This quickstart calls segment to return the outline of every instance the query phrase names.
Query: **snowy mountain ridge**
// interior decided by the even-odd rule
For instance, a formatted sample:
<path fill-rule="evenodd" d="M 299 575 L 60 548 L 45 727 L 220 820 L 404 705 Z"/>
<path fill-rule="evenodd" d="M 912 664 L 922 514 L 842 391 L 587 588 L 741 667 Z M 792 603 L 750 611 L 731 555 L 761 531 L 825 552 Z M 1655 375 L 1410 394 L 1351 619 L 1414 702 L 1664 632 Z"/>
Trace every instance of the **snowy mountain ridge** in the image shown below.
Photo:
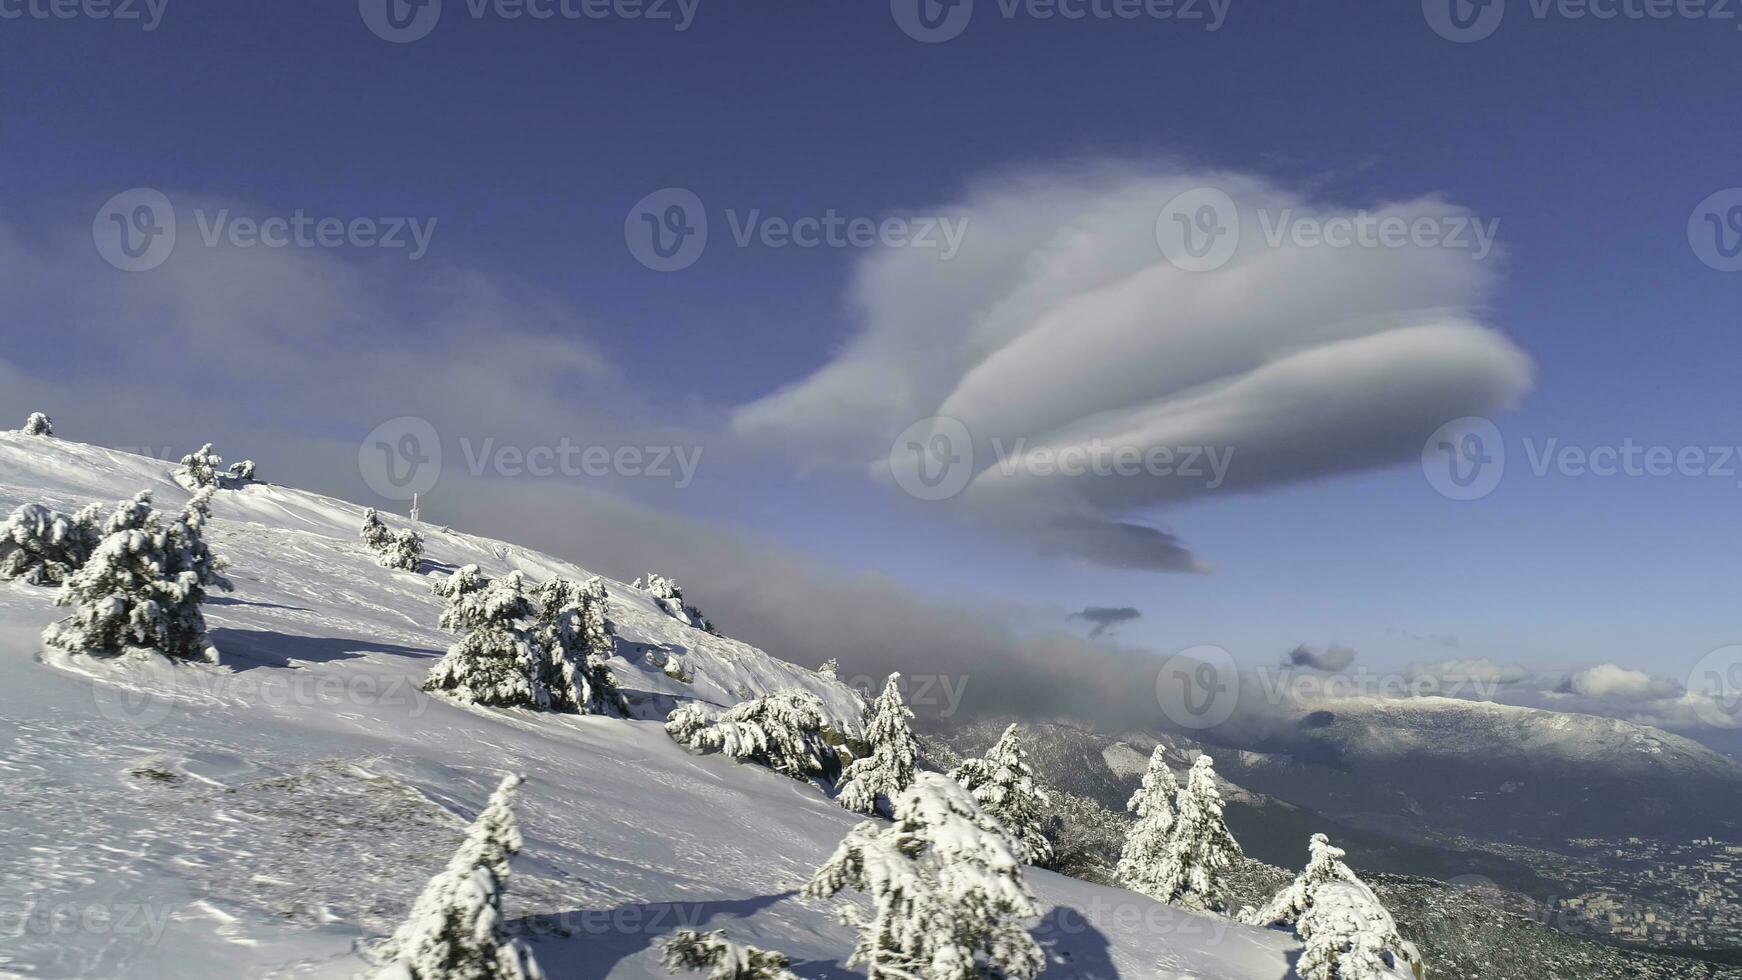
<path fill-rule="evenodd" d="M 527 776 L 515 809 L 526 843 L 507 884 L 506 914 L 552 978 L 657 977 L 660 938 L 679 928 L 725 929 L 732 939 L 787 953 L 799 976 L 842 980 L 855 934 L 835 917 L 841 903 L 803 899 L 797 891 L 859 819 L 808 785 L 757 767 L 685 751 L 657 723 L 674 703 L 693 698 L 720 705 L 795 687 L 817 695 L 834 725 L 857 729 L 861 703 L 849 688 L 745 644 L 691 627 L 619 581 L 606 583 L 619 641 L 611 666 L 635 707 L 637 720 L 467 707 L 421 693 L 420 680 L 454 637 L 438 629 L 430 576 L 472 562 L 494 575 L 519 568 L 533 579 L 587 573 L 550 555 L 428 526 L 422 573 L 382 569 L 357 538 L 363 507 L 271 484 L 247 484 L 218 493 L 206 535 L 237 588 L 205 606 L 219 665 L 97 661 L 43 655 L 40 631 L 65 615 L 48 587 L 0 583 L 0 739 L 8 806 L 0 831 L 0 976 L 44 978 L 350 977 L 369 966 L 363 952 L 392 930 L 506 771 Z M 1158 977 L 1203 980 L 1284 980 L 1301 946 L 1290 934 L 1179 912 L 1133 894 L 1030 869 L 1024 874 L 1046 911 L 1033 931 L 1050 958 L 1046 977 Z M 0 509 L 37 501 L 64 511 L 153 489 L 158 508 L 177 509 L 189 498 L 163 461 L 56 439 L 0 434 Z"/>

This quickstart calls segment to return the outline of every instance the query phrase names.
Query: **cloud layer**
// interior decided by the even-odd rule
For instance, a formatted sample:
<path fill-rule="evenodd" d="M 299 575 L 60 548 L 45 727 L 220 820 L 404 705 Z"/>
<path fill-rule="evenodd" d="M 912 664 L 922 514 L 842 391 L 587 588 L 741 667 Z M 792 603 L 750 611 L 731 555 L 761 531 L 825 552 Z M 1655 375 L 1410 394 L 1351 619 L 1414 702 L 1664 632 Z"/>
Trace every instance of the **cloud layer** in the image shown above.
<path fill-rule="evenodd" d="M 740 434 L 796 452 L 803 466 L 867 467 L 897 481 L 939 461 L 891 444 L 902 431 L 935 415 L 961 422 L 971 445 L 952 447 L 971 461 L 972 477 L 961 502 L 972 516 L 1027 530 L 1039 547 L 1118 567 L 1201 572 L 1206 564 L 1146 516 L 1161 505 L 1370 469 L 1415 458 L 1428 434 L 1455 417 L 1501 411 L 1517 401 L 1532 383 L 1529 358 L 1478 317 L 1495 279 L 1494 258 L 1446 247 L 1332 247 L 1271 240 L 1270 227 L 1345 213 L 1255 177 L 1228 173 L 1155 172 L 1102 168 L 985 182 L 943 214 L 967 221 L 967 239 L 953 260 L 923 250 L 881 251 L 861 265 L 853 293 L 864 327 L 839 356 L 810 376 L 737 410 L 733 422 Z M 1214 271 L 1190 272 L 1167 260 L 1157 242 L 1157 220 L 1177 196 L 1205 185 L 1225 191 L 1238 211 L 1239 242 L 1230 262 Z M 1434 197 L 1372 207 L 1371 215 L 1450 224 L 1471 216 Z M 909 441 L 924 448 L 958 432 L 952 421 Z M 1220 475 L 1207 464 L 1212 451 L 1228 460 Z M 1054 465 L 1067 457 L 1088 462 L 1072 470 Z"/>

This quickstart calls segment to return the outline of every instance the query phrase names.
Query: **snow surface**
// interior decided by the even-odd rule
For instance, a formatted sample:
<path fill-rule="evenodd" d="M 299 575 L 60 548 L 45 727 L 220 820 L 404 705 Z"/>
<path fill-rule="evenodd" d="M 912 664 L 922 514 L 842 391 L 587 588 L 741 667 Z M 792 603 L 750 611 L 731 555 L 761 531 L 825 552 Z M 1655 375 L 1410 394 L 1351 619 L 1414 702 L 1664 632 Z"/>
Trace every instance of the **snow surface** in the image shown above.
<path fill-rule="evenodd" d="M 722 706 L 777 689 L 802 688 L 819 696 L 835 724 L 857 727 L 860 703 L 847 687 L 731 639 L 715 637 L 672 618 L 645 594 L 606 580 L 620 643 L 612 665 L 640 717 L 634 721 L 462 707 L 418 692 L 424 673 L 455 637 L 435 628 L 440 609 L 428 577 L 473 561 L 493 575 L 520 568 L 532 580 L 591 573 L 528 549 L 428 526 L 422 572 L 384 570 L 358 538 L 364 507 L 265 483 L 220 491 L 207 535 L 237 589 L 205 607 L 220 665 L 94 661 L 44 653 L 39 632 L 62 615 L 50 589 L 0 582 L 0 978 L 345 978 L 368 967 L 360 951 L 388 936 L 508 770 L 526 775 L 516 810 L 527 843 L 508 881 L 505 911 L 552 979 L 659 977 L 658 943 L 679 928 L 723 929 L 733 940 L 787 953 L 800 977 L 845 979 L 854 934 L 835 919 L 838 903 L 804 901 L 796 892 L 857 820 L 811 786 L 717 756 L 694 756 L 670 740 L 658 723 L 673 704 L 693 697 Z M 1035 932 L 1053 961 L 1044 976 L 1284 980 L 1300 950 L 1292 936 L 1171 910 L 1135 895 L 1029 869 L 1027 879 L 1049 913 Z M 0 511 L 37 501 L 69 513 L 90 501 L 118 502 L 149 486 L 160 510 L 178 510 L 188 497 L 162 461 L 80 444 L 0 433 Z M 673 657 L 694 675 L 686 684 L 663 669 Z M 794 655 L 826 659 L 828 636 Z"/>

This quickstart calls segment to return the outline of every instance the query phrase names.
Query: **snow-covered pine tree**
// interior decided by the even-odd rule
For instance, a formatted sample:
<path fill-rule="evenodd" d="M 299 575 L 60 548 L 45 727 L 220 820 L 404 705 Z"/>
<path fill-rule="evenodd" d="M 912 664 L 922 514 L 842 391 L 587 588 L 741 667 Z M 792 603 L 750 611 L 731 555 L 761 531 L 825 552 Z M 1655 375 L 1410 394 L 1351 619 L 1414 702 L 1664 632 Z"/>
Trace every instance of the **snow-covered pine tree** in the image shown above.
<path fill-rule="evenodd" d="M 420 534 L 410 529 L 401 529 L 390 533 L 388 542 L 378 555 L 378 563 L 385 568 L 415 572 L 419 569 L 425 541 Z"/>
<path fill-rule="evenodd" d="M 1336 882 L 1365 885 L 1342 860 L 1347 852 L 1331 845 L 1326 834 L 1319 833 L 1312 836 L 1309 843 L 1309 863 L 1292 883 L 1279 892 L 1262 909 L 1242 917 L 1247 924 L 1263 927 L 1282 925 L 1293 926 L 1313 904 L 1315 892 L 1323 885 Z"/>
<path fill-rule="evenodd" d="M 606 662 L 615 653 L 614 628 L 606 613 L 607 593 L 602 579 L 596 576 L 583 583 L 559 576 L 546 581 L 536 592 L 539 613 L 533 636 L 540 651 L 544 685 L 550 693 L 552 710 L 588 714 L 627 716 L 629 709 Z"/>
<path fill-rule="evenodd" d="M 359 533 L 366 546 L 378 553 L 385 551 L 391 544 L 393 533 L 386 525 L 375 508 L 371 507 L 366 509 L 362 526 Z"/>
<path fill-rule="evenodd" d="M 1042 829 L 1045 808 L 1050 805 L 1050 799 L 1027 762 L 1026 751 L 1018 726 L 1012 723 L 983 758 L 964 760 L 949 776 L 969 791 L 978 806 L 1002 827 L 1018 847 L 1020 856 L 1029 864 L 1044 865 L 1052 856 L 1052 846 Z"/>
<path fill-rule="evenodd" d="M 650 572 L 645 578 L 636 578 L 631 587 L 646 591 L 667 614 L 688 624 L 716 636 L 721 635 L 713 624 L 695 606 L 687 604 L 682 590 L 675 581 Z"/>
<path fill-rule="evenodd" d="M 87 561 L 101 539 L 98 525 L 102 505 L 91 505 L 71 517 L 40 504 L 27 504 L 17 508 L 0 527 L 0 580 L 21 580 L 34 585 L 59 585 Z"/>
<path fill-rule="evenodd" d="M 1212 760 L 1206 755 L 1200 755 L 1195 762 L 1183 791 L 1179 794 L 1175 822 L 1166 842 L 1158 874 L 1156 891 L 1148 893 L 1159 900 L 1198 912 L 1222 912 L 1225 908 L 1223 873 L 1243 857 L 1243 853 L 1227 827 L 1223 816 L 1224 806 L 1216 786 Z"/>
<path fill-rule="evenodd" d="M 703 934 L 692 929 L 681 929 L 663 944 L 660 964 L 671 972 L 708 970 L 708 980 L 800 980 L 789 970 L 790 960 L 784 954 L 729 942 L 723 929 Z"/>
<path fill-rule="evenodd" d="M 457 633 L 462 633 L 472 628 L 476 617 L 474 610 L 482 593 L 492 583 L 477 564 L 467 564 L 459 568 L 450 576 L 434 579 L 431 584 L 432 593 L 446 602 L 438 623 L 441 629 Z"/>
<path fill-rule="evenodd" d="M 20 431 L 22 435 L 50 437 L 54 434 L 52 421 L 46 414 L 39 412 L 32 412 L 28 417 L 23 427 Z"/>
<path fill-rule="evenodd" d="M 1296 931 L 1306 946 L 1295 968 L 1302 980 L 1389 980 L 1398 967 L 1406 967 L 1420 980 L 1427 972 L 1415 947 L 1400 937 L 1393 918 L 1368 887 L 1357 882 L 1329 881 L 1315 889 L 1313 905 L 1301 915 Z"/>
<path fill-rule="evenodd" d="M 533 615 L 533 605 L 525 593 L 524 576 L 516 571 L 477 588 L 461 591 L 466 582 L 453 583 L 457 598 L 442 615 L 441 627 L 464 634 L 430 670 L 421 688 L 427 692 L 444 695 L 460 702 L 490 706 L 549 707 L 550 697 L 543 684 L 536 645 L 522 622 Z M 476 566 L 465 566 L 449 582 L 470 570 L 476 574 Z"/>
<path fill-rule="evenodd" d="M 815 695 L 801 691 L 780 691 L 755 698 L 718 713 L 695 701 L 683 704 L 669 714 L 665 729 L 674 740 L 697 752 L 720 751 L 733 758 L 763 765 L 797 780 L 830 779 L 839 774 L 839 757 L 829 742 L 822 702 Z"/>
<path fill-rule="evenodd" d="M 152 509 L 149 490 L 118 506 L 104 527 L 104 536 L 84 565 L 63 583 L 56 604 L 75 608 L 72 616 L 45 629 L 43 637 L 45 644 L 64 651 L 114 655 L 154 651 L 168 658 L 217 662 L 217 652 L 209 643 L 201 606 L 210 588 L 231 589 L 221 572 L 224 562 L 210 552 L 202 536 L 212 492 L 198 493 L 176 520 L 166 522 Z"/>
<path fill-rule="evenodd" d="M 917 742 L 908 723 L 913 716 L 903 702 L 899 687 L 900 673 L 891 673 L 883 691 L 867 712 L 864 736 L 870 747 L 868 755 L 853 761 L 843 773 L 838 800 L 847 809 L 866 814 L 887 813 L 895 797 L 912 785 L 915 777 L 914 763 L 918 753 Z"/>
<path fill-rule="evenodd" d="M 838 680 L 839 674 L 839 661 L 835 658 L 830 658 L 817 668 L 818 675 L 828 680 Z"/>
<path fill-rule="evenodd" d="M 207 443 L 198 451 L 181 458 L 181 467 L 175 474 L 188 489 L 217 486 L 219 481 L 219 469 L 223 463 L 222 458 L 213 453 L 212 443 Z"/>
<path fill-rule="evenodd" d="M 1126 806 L 1138 819 L 1128 830 L 1115 873 L 1117 880 L 1131 890 L 1163 900 L 1165 892 L 1160 876 L 1168 841 L 1176 820 L 1179 783 L 1165 759 L 1165 747 L 1159 743 L 1154 750 L 1141 784 Z"/>
<path fill-rule="evenodd" d="M 230 465 L 227 475 L 231 479 L 240 482 L 251 482 L 255 480 L 256 468 L 255 462 L 251 460 L 244 460 Z"/>
<path fill-rule="evenodd" d="M 174 550 L 172 568 L 178 571 L 190 570 L 195 574 L 198 586 L 203 589 L 217 587 L 229 592 L 231 584 L 220 574 L 228 562 L 212 553 L 204 538 L 204 528 L 210 517 L 210 505 L 216 493 L 216 488 L 208 487 L 195 493 L 177 519 L 167 526 L 168 539 Z"/>
<path fill-rule="evenodd" d="M 856 907 L 843 911 L 843 918 L 860 931 L 848 964 L 864 966 L 869 980 L 975 980 L 979 978 L 1031 979 L 1045 966 L 1045 957 L 1025 926 L 1040 914 L 1036 900 L 1022 879 L 1020 858 L 998 824 L 976 807 L 971 796 L 959 784 L 937 773 L 922 772 L 895 798 L 893 826 L 867 820 L 853 829 L 803 890 L 807 898 L 826 898 L 848 888 L 868 894 L 875 912 L 867 919 Z"/>
<path fill-rule="evenodd" d="M 508 933 L 501 902 L 509 874 L 510 860 L 524 845 L 511 808 L 522 777 L 512 774 L 503 780 L 443 872 L 431 879 L 413 905 L 410 916 L 375 953 L 384 963 L 372 980 L 542 980 L 543 974 L 528 948 Z"/>

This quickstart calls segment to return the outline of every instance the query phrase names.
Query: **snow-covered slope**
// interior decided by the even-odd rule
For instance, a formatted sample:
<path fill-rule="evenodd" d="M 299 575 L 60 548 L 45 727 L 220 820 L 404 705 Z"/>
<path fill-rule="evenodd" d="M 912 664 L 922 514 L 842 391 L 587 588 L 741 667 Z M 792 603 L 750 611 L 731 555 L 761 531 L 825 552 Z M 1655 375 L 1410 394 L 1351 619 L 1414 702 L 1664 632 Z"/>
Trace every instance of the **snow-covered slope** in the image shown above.
<path fill-rule="evenodd" d="M 253 485 L 219 494 L 209 535 L 238 589 L 206 607 L 221 665 L 101 664 L 79 668 L 41 654 L 38 633 L 61 615 L 49 589 L 0 584 L 0 977 L 346 977 L 366 966 L 355 949 L 392 929 L 506 769 L 527 775 L 517 810 L 527 842 L 509 883 L 508 910 L 552 978 L 656 977 L 658 939 L 680 927 L 723 928 L 736 939 L 786 951 L 803 977 L 853 977 L 841 963 L 853 939 L 828 904 L 800 900 L 795 891 L 857 819 L 808 786 L 715 756 L 694 757 L 669 740 L 658 723 L 466 708 L 422 695 L 416 685 L 452 637 L 434 628 L 439 609 L 427 575 L 380 569 L 356 539 L 363 508 L 279 486 Z M 1175 912 L 1131 894 L 1031 870 L 1029 880 L 1050 912 L 1036 932 L 1054 960 L 1047 976 L 1283 980 L 1298 946 L 1289 936 Z M 614 668 L 649 720 L 684 697 L 726 704 L 767 691 L 800 686 L 820 696 L 838 724 L 856 722 L 859 706 L 850 690 L 743 644 L 682 625 L 623 583 L 607 582 L 621 643 Z M 37 500 L 67 511 L 152 488 L 161 507 L 178 508 L 187 498 L 161 461 L 55 440 L 0 434 L 0 509 Z M 526 549 L 425 527 L 434 570 L 475 561 L 492 574 L 522 568 L 532 579 L 583 570 Z M 693 679 L 682 683 L 661 668 L 675 656 Z M 826 636 L 805 658 L 827 657 Z"/>

